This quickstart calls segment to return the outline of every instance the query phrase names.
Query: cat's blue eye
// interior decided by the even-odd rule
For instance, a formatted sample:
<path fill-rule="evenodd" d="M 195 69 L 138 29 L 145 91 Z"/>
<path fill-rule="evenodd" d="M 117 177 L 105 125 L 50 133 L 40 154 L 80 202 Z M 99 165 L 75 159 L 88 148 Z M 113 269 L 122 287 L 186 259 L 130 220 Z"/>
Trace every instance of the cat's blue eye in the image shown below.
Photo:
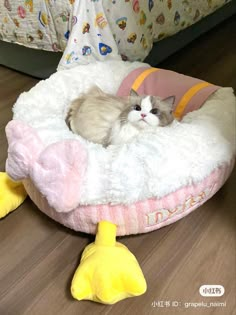
<path fill-rule="evenodd" d="M 140 106 L 136 104 L 135 106 L 134 104 L 134 110 L 139 111 L 141 111 L 141 107 Z"/>
<path fill-rule="evenodd" d="M 159 109 L 155 108 L 151 110 L 151 113 L 155 115 L 158 114 L 158 110 Z"/>

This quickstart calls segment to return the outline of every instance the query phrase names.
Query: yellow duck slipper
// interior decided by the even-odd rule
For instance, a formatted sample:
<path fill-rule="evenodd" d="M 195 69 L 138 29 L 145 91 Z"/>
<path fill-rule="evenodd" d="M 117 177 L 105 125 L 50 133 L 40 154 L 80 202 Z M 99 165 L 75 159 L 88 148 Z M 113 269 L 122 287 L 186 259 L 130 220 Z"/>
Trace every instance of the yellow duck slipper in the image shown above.
<path fill-rule="evenodd" d="M 9 176 L 4 172 L 0 172 L 0 218 L 2 218 L 12 211 L 14 210 L 21 205 L 26 198 L 27 194 L 22 183 L 18 182 L 15 182 L 9 178 Z"/>
<path fill-rule="evenodd" d="M 134 255 L 130 252 L 126 246 L 116 241 L 116 225 L 105 221 L 101 221 L 98 226 L 98 232 L 94 243 L 88 245 L 83 252 L 80 264 L 76 271 L 72 281 L 71 291 L 74 298 L 80 300 L 86 299 L 106 304 L 113 304 L 123 299 L 133 296 L 137 296 L 143 294 L 146 290 L 146 282 L 140 267 Z"/>
<path fill-rule="evenodd" d="M 126 298 L 143 294 L 146 290 L 146 282 L 141 269 L 134 255 L 130 252 L 126 246 L 116 241 L 116 225 L 108 222 L 103 221 L 98 224 L 98 232 L 96 236 L 95 242 L 87 246 L 83 252 L 80 264 L 76 271 L 72 281 L 71 291 L 74 298 L 80 300 L 91 300 L 106 304 L 113 304 L 121 300 Z M 22 183 L 12 181 L 6 173 L 0 171 L 0 218 L 2 218 L 22 204 L 27 196 L 27 194 Z"/>

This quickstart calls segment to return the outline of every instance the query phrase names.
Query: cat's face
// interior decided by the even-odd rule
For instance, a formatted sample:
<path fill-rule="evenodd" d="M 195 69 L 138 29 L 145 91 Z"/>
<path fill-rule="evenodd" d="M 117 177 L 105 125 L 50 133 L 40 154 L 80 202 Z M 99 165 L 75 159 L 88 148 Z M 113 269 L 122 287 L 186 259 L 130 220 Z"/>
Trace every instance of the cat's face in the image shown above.
<path fill-rule="evenodd" d="M 127 121 L 139 128 L 142 129 L 149 127 L 165 126 L 171 123 L 174 118 L 173 113 L 173 109 L 175 98 L 176 97 L 172 96 L 162 100 L 159 97 L 151 96 L 142 97 L 134 94 L 136 92 L 132 92 L 130 99 L 131 104 L 129 110 L 126 112 L 127 116 Z"/>

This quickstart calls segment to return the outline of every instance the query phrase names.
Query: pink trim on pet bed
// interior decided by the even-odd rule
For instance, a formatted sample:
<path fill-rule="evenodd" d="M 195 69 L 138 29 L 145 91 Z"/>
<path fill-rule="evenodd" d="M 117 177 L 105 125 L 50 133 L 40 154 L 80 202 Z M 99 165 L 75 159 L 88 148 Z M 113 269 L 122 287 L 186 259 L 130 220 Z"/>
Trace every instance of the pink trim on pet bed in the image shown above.
<path fill-rule="evenodd" d="M 139 202 L 129 206 L 120 205 L 112 206 L 107 205 L 91 206 L 81 206 L 67 213 L 62 213 L 56 212 L 53 208 L 49 206 L 47 201 L 37 190 L 29 179 L 24 180 L 24 185 L 30 197 L 39 208 L 50 217 L 56 221 L 74 230 L 94 234 L 96 233 L 97 223 L 102 220 L 106 220 L 114 223 L 118 225 L 117 235 L 144 233 L 157 229 L 170 224 L 182 218 L 197 208 L 213 196 L 222 186 L 230 175 L 234 165 L 234 160 L 230 165 L 225 164 L 215 170 L 200 183 L 182 188 L 160 199 L 151 199 Z"/>

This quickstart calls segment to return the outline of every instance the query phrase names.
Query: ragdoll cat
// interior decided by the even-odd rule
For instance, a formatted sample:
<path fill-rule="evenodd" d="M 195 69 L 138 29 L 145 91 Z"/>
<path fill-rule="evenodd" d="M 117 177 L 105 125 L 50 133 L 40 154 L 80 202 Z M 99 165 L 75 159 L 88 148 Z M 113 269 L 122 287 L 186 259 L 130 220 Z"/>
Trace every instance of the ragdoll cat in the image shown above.
<path fill-rule="evenodd" d="M 129 97 L 120 97 L 105 93 L 97 87 L 94 87 L 85 94 L 74 100 L 70 106 L 66 120 L 69 127 L 73 132 L 80 135 L 87 140 L 107 146 L 111 144 L 117 144 L 126 143 L 139 134 L 143 130 L 154 130 L 160 126 L 162 127 L 170 124 L 174 119 L 173 112 L 173 108 L 175 97 L 171 96 L 162 100 L 158 97 L 154 96 L 139 96 L 135 91 L 131 90 Z"/>

